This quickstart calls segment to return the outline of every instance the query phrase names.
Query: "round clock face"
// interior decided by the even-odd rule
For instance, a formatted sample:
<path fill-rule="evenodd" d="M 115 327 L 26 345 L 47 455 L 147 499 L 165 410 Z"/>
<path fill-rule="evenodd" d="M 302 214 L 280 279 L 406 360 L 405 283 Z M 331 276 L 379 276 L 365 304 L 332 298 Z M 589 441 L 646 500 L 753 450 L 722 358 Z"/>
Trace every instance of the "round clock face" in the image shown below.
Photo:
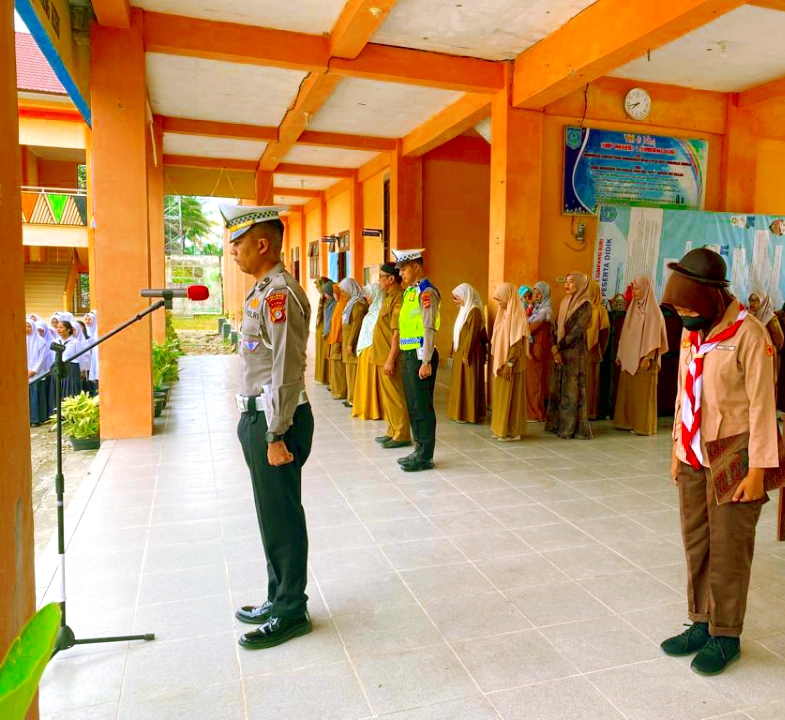
<path fill-rule="evenodd" d="M 633 88 L 627 94 L 625 98 L 625 110 L 629 117 L 636 120 L 642 120 L 649 116 L 651 108 L 651 99 L 648 93 L 643 88 Z"/>

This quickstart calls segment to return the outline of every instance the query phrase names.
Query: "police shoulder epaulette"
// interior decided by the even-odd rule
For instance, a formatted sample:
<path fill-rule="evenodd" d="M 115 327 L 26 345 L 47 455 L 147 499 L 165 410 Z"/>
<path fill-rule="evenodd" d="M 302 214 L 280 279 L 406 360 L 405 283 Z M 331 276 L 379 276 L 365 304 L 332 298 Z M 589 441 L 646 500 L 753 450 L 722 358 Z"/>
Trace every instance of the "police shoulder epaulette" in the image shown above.
<path fill-rule="evenodd" d="M 419 289 L 421 293 L 429 288 L 433 288 L 433 286 L 427 278 L 426 278 L 419 282 Z"/>

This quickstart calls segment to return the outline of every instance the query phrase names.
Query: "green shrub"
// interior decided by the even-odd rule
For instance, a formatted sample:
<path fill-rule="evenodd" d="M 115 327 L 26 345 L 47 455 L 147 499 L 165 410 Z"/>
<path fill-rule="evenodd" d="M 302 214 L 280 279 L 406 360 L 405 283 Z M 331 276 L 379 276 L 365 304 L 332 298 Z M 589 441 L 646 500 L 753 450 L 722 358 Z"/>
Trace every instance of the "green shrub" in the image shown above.
<path fill-rule="evenodd" d="M 98 436 L 100 428 L 99 413 L 99 396 L 92 397 L 84 392 L 62 399 L 63 434 L 69 436 L 73 439 L 84 439 Z M 51 418 L 52 423 L 56 421 L 56 415 Z"/>
<path fill-rule="evenodd" d="M 175 348 L 178 353 L 182 354 L 181 346 L 179 337 L 174 326 L 173 315 L 172 311 L 166 309 L 165 314 L 165 344 L 169 345 Z"/>
<path fill-rule="evenodd" d="M 163 385 L 179 380 L 179 369 L 178 358 L 183 354 L 178 347 L 168 341 L 161 345 L 153 342 L 153 384 L 155 388 L 159 388 Z"/>

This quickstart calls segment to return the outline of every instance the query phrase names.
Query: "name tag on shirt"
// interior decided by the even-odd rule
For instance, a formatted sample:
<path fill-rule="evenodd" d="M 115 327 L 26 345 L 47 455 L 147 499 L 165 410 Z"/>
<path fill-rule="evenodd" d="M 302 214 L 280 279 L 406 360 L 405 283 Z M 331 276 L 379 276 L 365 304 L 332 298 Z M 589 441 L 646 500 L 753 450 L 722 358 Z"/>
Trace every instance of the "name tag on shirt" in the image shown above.
<path fill-rule="evenodd" d="M 723 344 L 719 344 L 716 346 L 716 350 L 731 351 L 732 351 L 736 350 L 736 346 L 734 345 Z"/>

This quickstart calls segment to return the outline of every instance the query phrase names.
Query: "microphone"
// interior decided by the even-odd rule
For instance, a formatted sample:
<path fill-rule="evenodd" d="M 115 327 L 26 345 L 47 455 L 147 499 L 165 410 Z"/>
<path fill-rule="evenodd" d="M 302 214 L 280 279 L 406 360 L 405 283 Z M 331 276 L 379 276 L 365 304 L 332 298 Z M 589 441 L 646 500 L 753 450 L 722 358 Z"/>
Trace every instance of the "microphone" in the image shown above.
<path fill-rule="evenodd" d="M 162 298 L 168 299 L 175 298 L 186 298 L 193 301 L 203 301 L 209 299 L 209 290 L 207 286 L 201 285 L 193 285 L 189 286 L 183 286 L 175 288 L 151 289 L 141 289 L 141 297 Z"/>

